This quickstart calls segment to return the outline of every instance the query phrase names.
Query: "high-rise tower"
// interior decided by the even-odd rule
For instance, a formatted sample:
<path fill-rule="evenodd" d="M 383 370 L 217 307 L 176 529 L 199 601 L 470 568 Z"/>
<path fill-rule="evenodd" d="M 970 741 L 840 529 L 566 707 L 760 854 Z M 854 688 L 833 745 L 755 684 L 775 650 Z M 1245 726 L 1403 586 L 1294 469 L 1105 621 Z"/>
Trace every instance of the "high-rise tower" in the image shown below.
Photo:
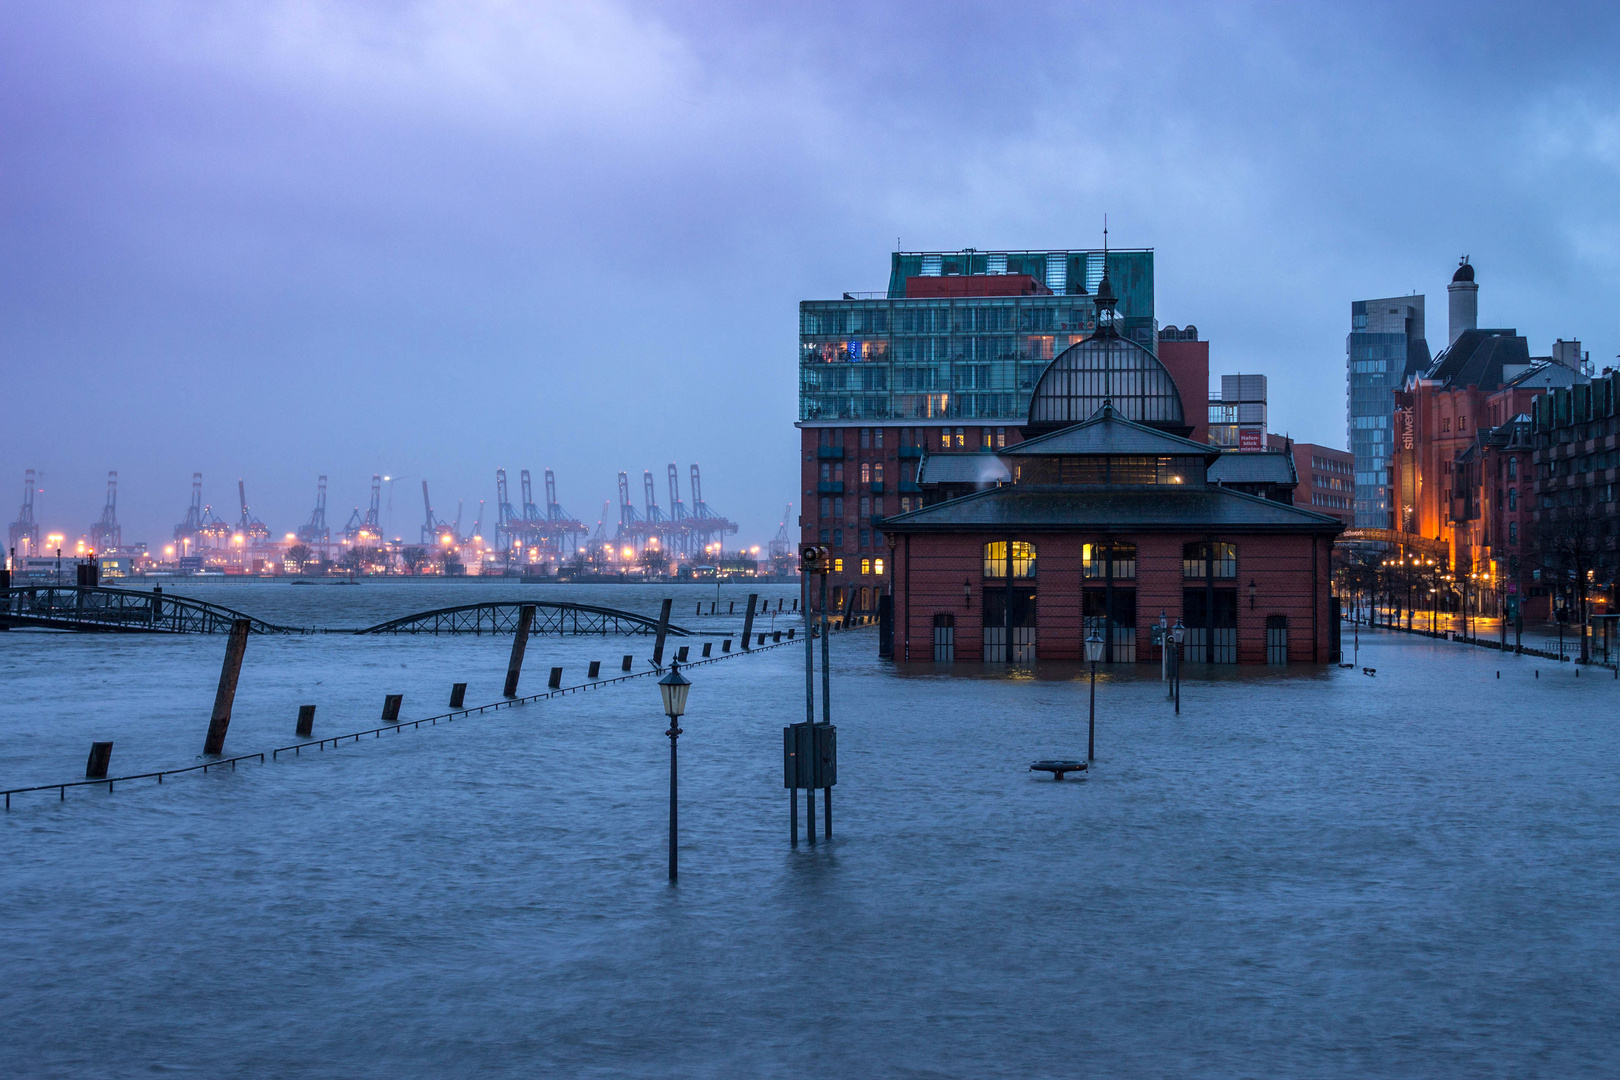
<path fill-rule="evenodd" d="M 1460 263 L 1448 287 L 1449 301 L 1449 327 L 1448 346 L 1456 341 L 1462 332 L 1478 328 L 1478 287 L 1474 277 L 1474 270 L 1466 255 L 1461 258 Z"/>
<path fill-rule="evenodd" d="M 1354 519 L 1356 528 L 1392 528 L 1392 503 L 1389 486 L 1394 443 L 1392 420 L 1394 393 L 1409 376 L 1426 370 L 1432 362 L 1425 339 L 1425 299 L 1421 294 L 1399 297 L 1351 302 L 1352 327 L 1346 341 L 1347 363 L 1347 423 L 1349 448 L 1355 459 Z"/>

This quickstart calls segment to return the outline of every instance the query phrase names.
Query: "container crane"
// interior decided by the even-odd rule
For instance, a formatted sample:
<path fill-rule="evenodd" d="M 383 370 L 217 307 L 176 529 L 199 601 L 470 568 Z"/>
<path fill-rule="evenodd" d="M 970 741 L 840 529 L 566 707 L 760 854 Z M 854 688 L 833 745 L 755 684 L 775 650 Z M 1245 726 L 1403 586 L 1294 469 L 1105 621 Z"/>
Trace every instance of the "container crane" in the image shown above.
<path fill-rule="evenodd" d="M 694 542 L 702 549 L 707 549 L 711 543 L 723 544 L 725 535 L 738 533 L 738 525 L 713 511 L 703 499 L 699 466 L 694 463 L 690 468 L 693 522 L 692 531 Z"/>
<path fill-rule="evenodd" d="M 121 531 L 116 516 L 117 471 L 108 471 L 108 489 L 103 511 L 99 520 L 90 527 L 89 534 L 91 550 L 95 553 L 114 553 L 121 544 Z"/>
<path fill-rule="evenodd" d="M 239 478 L 239 492 L 240 518 L 237 528 L 249 546 L 262 546 L 269 538 L 269 529 L 263 522 L 251 515 L 245 495 L 245 482 Z"/>
<path fill-rule="evenodd" d="M 36 471 L 28 468 L 25 472 L 25 482 L 22 502 L 17 520 L 10 525 L 8 531 L 8 552 L 17 553 L 20 547 L 23 555 L 34 556 L 38 554 L 39 540 L 39 527 L 34 516 L 34 500 L 36 489 Z"/>
<path fill-rule="evenodd" d="M 320 475 L 318 479 L 317 496 L 316 503 L 309 522 L 296 530 L 297 539 L 302 543 L 313 548 L 317 548 L 322 559 L 326 559 L 330 545 L 330 531 L 326 517 L 326 508 L 328 479 L 326 475 Z"/>
<path fill-rule="evenodd" d="M 375 472 L 372 478 L 369 509 L 363 518 L 357 506 L 344 530 L 345 539 L 351 542 L 380 539 L 382 535 L 380 520 L 382 476 Z"/>
<path fill-rule="evenodd" d="M 441 540 L 441 535 L 448 539 L 446 524 L 436 519 L 430 500 L 427 480 L 423 479 L 422 486 L 425 514 L 425 519 L 421 531 L 421 543 L 425 545 L 438 545 Z"/>
<path fill-rule="evenodd" d="M 775 536 L 770 542 L 768 549 L 769 555 L 773 560 L 791 556 L 794 552 L 794 546 L 790 536 L 788 523 L 792 518 L 792 505 L 791 501 L 785 508 L 783 519 Z"/>

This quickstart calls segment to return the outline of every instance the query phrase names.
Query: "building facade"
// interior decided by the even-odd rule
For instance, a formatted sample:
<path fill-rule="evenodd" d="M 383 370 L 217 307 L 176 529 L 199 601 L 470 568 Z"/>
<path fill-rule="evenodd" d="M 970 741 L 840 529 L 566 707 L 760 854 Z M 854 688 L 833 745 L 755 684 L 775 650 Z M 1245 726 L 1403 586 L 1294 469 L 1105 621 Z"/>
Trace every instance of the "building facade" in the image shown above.
<path fill-rule="evenodd" d="M 1170 329 L 1161 343 L 1153 308 L 1153 254 L 1150 250 L 983 252 L 970 249 L 958 252 L 895 252 L 888 290 L 881 294 L 846 293 L 842 299 L 800 303 L 801 540 L 831 548 L 830 606 L 837 612 L 874 612 L 890 571 L 883 521 L 925 505 L 918 469 L 925 459 L 992 454 L 1022 439 L 1035 385 L 1058 357 L 1097 331 L 1097 290 L 1106 272 L 1115 298 L 1109 312 L 1116 333 L 1158 360 L 1149 372 L 1073 371 L 1075 399 L 1097 404 L 1109 393 L 1152 407 L 1145 397 L 1132 396 L 1137 385 L 1169 376 L 1153 388 L 1161 405 L 1175 399 L 1178 432 L 1200 438 L 1206 425 L 1208 343 L 1197 340 L 1196 328 Z M 972 477 L 955 483 L 984 484 L 994 480 Z M 945 497 L 936 484 L 931 499 Z"/>
<path fill-rule="evenodd" d="M 1413 296 L 1357 301 L 1351 304 L 1351 331 L 1346 340 L 1347 370 L 1347 440 L 1356 463 L 1354 513 L 1357 528 L 1389 529 L 1392 525 L 1391 461 L 1394 448 L 1392 421 L 1393 395 L 1410 376 L 1428 368 L 1430 356 L 1425 337 L 1424 296 Z"/>
<path fill-rule="evenodd" d="M 1620 571 L 1620 373 L 1610 370 L 1588 383 L 1552 389 L 1537 398 L 1530 416 L 1531 467 L 1535 478 L 1533 517 L 1536 546 L 1532 589 L 1548 596 L 1553 607 L 1577 612 L 1576 620 L 1615 611 L 1617 575 Z"/>
<path fill-rule="evenodd" d="M 1354 527 L 1353 503 L 1355 480 L 1355 459 L 1349 452 L 1312 443 L 1295 442 L 1284 436 L 1268 434 L 1267 445 L 1270 450 L 1291 453 L 1297 478 L 1294 500 L 1295 504 L 1338 519 L 1348 527 Z"/>
<path fill-rule="evenodd" d="M 1087 421 L 1021 441 L 1000 454 L 1010 481 L 896 517 L 886 524 L 892 554 L 896 660 L 1028 664 L 1038 659 L 1081 660 L 1086 639 L 1095 633 L 1104 643 L 1106 662 L 1159 662 L 1152 626 L 1180 622 L 1187 628 L 1184 657 L 1188 662 L 1222 664 L 1325 662 L 1330 658 L 1329 573 L 1334 538 L 1344 525 L 1333 518 L 1208 482 L 1207 471 L 1220 451 L 1125 419 L 1106 403 Z"/>

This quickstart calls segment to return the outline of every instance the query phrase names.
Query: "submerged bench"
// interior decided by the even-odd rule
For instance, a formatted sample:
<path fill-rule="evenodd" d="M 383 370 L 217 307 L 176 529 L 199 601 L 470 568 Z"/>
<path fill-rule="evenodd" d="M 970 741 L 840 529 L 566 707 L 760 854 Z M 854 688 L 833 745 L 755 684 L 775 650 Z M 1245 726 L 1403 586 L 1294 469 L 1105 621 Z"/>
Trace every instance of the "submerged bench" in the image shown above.
<path fill-rule="evenodd" d="M 1030 771 L 1042 771 L 1051 773 L 1057 781 L 1062 781 L 1068 772 L 1087 772 L 1087 765 L 1086 761 L 1054 760 L 1040 760 L 1032 763 L 1029 767 Z"/>

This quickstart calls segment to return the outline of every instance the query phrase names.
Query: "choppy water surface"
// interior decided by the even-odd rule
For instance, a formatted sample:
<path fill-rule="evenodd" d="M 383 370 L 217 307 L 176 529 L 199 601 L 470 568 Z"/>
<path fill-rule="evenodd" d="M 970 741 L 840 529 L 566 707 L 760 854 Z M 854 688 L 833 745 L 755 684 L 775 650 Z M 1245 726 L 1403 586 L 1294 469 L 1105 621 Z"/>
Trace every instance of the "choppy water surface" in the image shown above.
<path fill-rule="evenodd" d="M 1132 673 L 1099 680 L 1099 766 L 1090 781 L 1057 784 L 1024 771 L 1031 758 L 1083 754 L 1086 682 L 1073 667 L 1020 676 L 894 668 L 875 660 L 875 633 L 859 630 L 832 640 L 841 755 L 833 843 L 789 849 L 779 726 L 803 715 L 802 651 L 786 648 L 697 668 L 682 742 L 682 882 L 664 882 L 667 739 L 650 679 L 261 766 L 124 787 L 21 797 L 0 821 L 0 1071 L 13 1076 L 257 1075 L 364 1076 L 1603 1076 L 1616 1072 L 1620 961 L 1616 682 L 1552 665 L 1406 637 L 1363 634 L 1360 660 L 1379 674 L 1301 668 L 1188 677 L 1178 719 L 1156 680 Z M 115 739 L 114 772 L 190 763 L 201 745 L 224 639 L 0 634 L 0 786 L 75 778 L 93 738 Z M 227 750 L 241 752 L 288 743 L 298 703 L 317 702 L 317 734 L 371 726 L 386 692 L 404 692 L 407 717 L 441 711 L 451 681 L 470 681 L 469 702 L 497 697 L 509 638 L 252 638 Z M 735 630 L 742 619 L 691 615 L 715 590 L 460 586 L 173 586 L 269 618 L 341 627 L 496 594 L 580 599 L 650 612 L 670 592 L 678 622 Z M 538 689 L 554 663 L 577 683 L 588 660 L 650 653 L 646 639 L 542 639 L 531 642 L 525 688 Z"/>

